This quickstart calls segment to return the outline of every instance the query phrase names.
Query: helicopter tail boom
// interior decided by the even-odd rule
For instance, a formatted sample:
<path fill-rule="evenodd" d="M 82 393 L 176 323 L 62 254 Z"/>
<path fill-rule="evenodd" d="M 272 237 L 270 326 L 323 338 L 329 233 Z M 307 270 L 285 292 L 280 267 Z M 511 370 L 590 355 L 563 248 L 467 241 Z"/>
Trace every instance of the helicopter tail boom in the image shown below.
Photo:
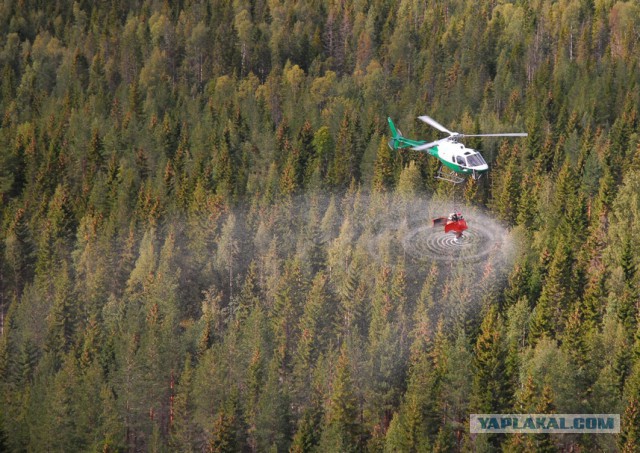
<path fill-rule="evenodd" d="M 396 150 L 408 148 L 413 148 L 417 147 L 426 143 L 425 141 L 414 140 L 404 137 L 400 130 L 396 128 L 396 127 L 391 118 L 389 116 L 388 122 L 391 132 L 392 137 L 389 141 L 388 144 L 391 149 Z"/>

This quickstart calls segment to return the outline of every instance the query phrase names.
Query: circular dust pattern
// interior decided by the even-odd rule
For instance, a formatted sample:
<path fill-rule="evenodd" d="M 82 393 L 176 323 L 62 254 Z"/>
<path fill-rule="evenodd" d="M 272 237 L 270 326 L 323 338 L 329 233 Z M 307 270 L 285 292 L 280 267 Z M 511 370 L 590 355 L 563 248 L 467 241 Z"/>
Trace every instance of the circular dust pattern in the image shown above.
<path fill-rule="evenodd" d="M 456 242 L 454 233 L 444 233 L 444 226 L 436 227 L 427 224 L 413 229 L 401 240 L 406 253 L 420 261 L 429 261 L 433 260 L 446 261 L 456 260 L 471 261 L 481 260 L 491 253 L 491 251 L 501 247 L 501 239 L 493 234 L 493 225 L 484 225 L 481 219 L 468 219 L 468 229 L 463 233 L 463 237 Z"/>

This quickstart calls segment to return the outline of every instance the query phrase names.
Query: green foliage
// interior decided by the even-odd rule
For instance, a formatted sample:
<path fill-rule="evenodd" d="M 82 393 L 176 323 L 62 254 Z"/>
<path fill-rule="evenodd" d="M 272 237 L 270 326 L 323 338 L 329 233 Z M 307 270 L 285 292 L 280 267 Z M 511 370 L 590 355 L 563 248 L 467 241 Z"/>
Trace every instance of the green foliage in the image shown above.
<path fill-rule="evenodd" d="M 351 373 L 349 360 L 346 353 L 346 348 L 343 348 L 337 361 L 330 397 L 330 403 L 325 417 L 324 426 L 320 443 L 320 450 L 343 451 L 347 452 L 359 450 L 361 432 L 360 419 L 358 412 L 358 405 Z"/>
<path fill-rule="evenodd" d="M 500 413 L 506 406 L 511 397 L 506 374 L 504 334 L 504 330 L 501 319 L 492 305 L 485 315 L 475 347 L 475 366 L 476 372 L 473 383 L 473 394 L 475 398 L 473 404 L 478 413 Z"/>
<path fill-rule="evenodd" d="M 623 417 L 621 419 L 621 424 L 623 427 L 617 444 L 622 452 L 633 452 L 637 450 L 639 439 L 638 426 L 640 426 L 640 410 L 638 406 L 639 404 L 637 399 L 632 399 L 625 410 Z"/>
<path fill-rule="evenodd" d="M 632 1 L 515 2 L 318 1 L 104 2 L 40 2 L 25 0 L 0 6 L 0 331 L 0 451 L 148 450 L 291 451 L 462 451 L 501 446 L 505 450 L 612 450 L 633 451 L 637 444 L 639 336 L 640 153 L 638 131 L 639 7 Z M 420 262 L 397 248 L 417 225 L 403 215 L 378 221 L 398 206 L 398 213 L 422 196 L 454 197 L 479 205 L 513 229 L 506 241 L 519 245 L 503 266 Z M 386 116 L 397 118 L 412 138 L 431 140 L 441 136 L 411 120 L 425 112 L 465 134 L 525 129 L 528 139 L 507 142 L 468 136 L 466 143 L 480 150 L 492 167 L 487 176 L 455 189 L 433 179 L 438 162 L 423 153 L 388 149 Z M 621 412 L 625 421 L 619 439 L 523 437 L 479 440 L 468 435 L 466 424 L 470 410 L 504 411 Z"/>
<path fill-rule="evenodd" d="M 373 189 L 379 191 L 387 190 L 393 187 L 395 173 L 394 168 L 393 160 L 391 155 L 391 151 L 384 138 L 383 138 L 379 146 L 375 162 L 373 180 Z"/>

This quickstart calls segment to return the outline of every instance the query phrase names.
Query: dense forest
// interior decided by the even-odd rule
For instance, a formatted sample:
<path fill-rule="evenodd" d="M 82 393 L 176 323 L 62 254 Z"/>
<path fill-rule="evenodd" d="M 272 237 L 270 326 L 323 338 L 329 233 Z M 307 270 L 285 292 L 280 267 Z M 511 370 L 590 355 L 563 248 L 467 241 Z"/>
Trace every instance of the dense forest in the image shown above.
<path fill-rule="evenodd" d="M 636 1 L 592 0 L 181 0 L 79 1 L 1 0 L 0 11 L 0 451 L 344 451 L 638 451 L 640 447 L 640 118 L 640 6 Z M 456 201 L 497 222 L 510 253 L 492 251 L 476 261 L 421 259 L 403 239 L 418 219 L 428 225 L 432 202 Z M 415 120 L 425 113 L 453 129 L 468 133 L 527 131 L 527 139 L 468 139 L 466 144 L 482 151 L 491 168 L 486 177 L 457 186 L 434 179 L 439 162 L 421 152 L 389 150 L 388 115 L 411 137 L 434 141 L 440 133 Z M 470 435 L 469 413 L 555 413 L 621 413 L 620 435 Z"/>

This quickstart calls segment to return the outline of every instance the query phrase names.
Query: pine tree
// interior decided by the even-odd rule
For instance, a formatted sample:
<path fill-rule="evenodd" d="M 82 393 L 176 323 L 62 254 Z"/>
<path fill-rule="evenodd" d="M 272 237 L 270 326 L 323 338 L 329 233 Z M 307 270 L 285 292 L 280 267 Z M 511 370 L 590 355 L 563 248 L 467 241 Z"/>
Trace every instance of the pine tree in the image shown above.
<path fill-rule="evenodd" d="M 479 183 L 476 178 L 467 178 L 464 188 L 464 194 L 463 192 L 465 202 L 470 205 L 475 204 L 484 205 L 484 198 L 480 189 Z"/>
<path fill-rule="evenodd" d="M 545 384 L 542 390 L 542 392 L 535 407 L 535 413 L 548 414 L 554 413 L 555 409 L 553 402 L 553 396 L 551 387 L 547 384 Z M 535 447 L 536 451 L 547 453 L 552 453 L 558 451 L 550 434 L 535 434 Z"/>
<path fill-rule="evenodd" d="M 508 382 L 505 378 L 506 374 L 504 334 L 502 321 L 494 306 L 491 306 L 486 313 L 481 326 L 481 330 L 475 345 L 475 363 L 476 371 L 473 381 L 473 395 L 474 399 L 473 406 L 480 413 L 498 413 L 506 408 L 511 397 Z"/>
<path fill-rule="evenodd" d="M 620 261 L 624 286 L 622 293 L 619 298 L 618 305 L 618 316 L 626 328 L 630 337 L 635 332 L 637 324 L 637 310 L 636 303 L 638 291 L 635 285 L 636 267 L 633 249 L 632 248 L 631 237 L 627 234 L 624 239 Z"/>
<path fill-rule="evenodd" d="M 328 289 L 327 277 L 320 272 L 314 279 L 310 290 L 307 296 L 298 329 L 300 333 L 297 346 L 293 360 L 293 376 L 292 388 L 298 403 L 303 407 L 308 405 L 312 396 L 309 392 L 315 368 L 320 355 L 326 351 L 332 339 L 333 315 L 336 309 L 332 307 L 332 301 Z"/>
<path fill-rule="evenodd" d="M 129 113 L 133 115 L 137 119 L 141 119 L 143 112 L 142 104 L 142 100 L 140 90 L 137 81 L 134 79 L 129 86 L 128 101 Z"/>
<path fill-rule="evenodd" d="M 546 384 L 542 390 L 535 385 L 534 379 L 531 375 L 527 375 L 524 383 L 516 393 L 514 408 L 516 413 L 527 414 L 537 413 L 548 414 L 554 412 L 552 402 L 551 388 Z M 533 435 L 515 434 L 510 436 L 504 446 L 505 450 L 517 452 L 544 451 L 556 451 L 553 445 L 552 437 L 548 434 L 537 434 Z"/>
<path fill-rule="evenodd" d="M 529 231 L 535 230 L 539 223 L 538 217 L 539 217 L 538 208 L 535 195 L 536 195 L 536 188 L 532 177 L 528 174 L 526 174 L 522 182 L 522 186 L 525 187 L 518 202 L 516 221 L 518 225 L 522 225 Z"/>
<path fill-rule="evenodd" d="M 229 298 L 231 299 L 233 296 L 234 270 L 236 258 L 239 251 L 239 246 L 236 237 L 236 219 L 235 214 L 231 213 L 228 217 L 222 229 L 220 239 L 219 237 L 216 258 L 216 262 L 217 266 L 220 271 L 226 271 L 229 290 Z"/>
<path fill-rule="evenodd" d="M 517 146 L 511 147 L 505 142 L 501 147 L 499 153 L 496 174 L 493 178 L 492 185 L 492 189 L 493 197 L 492 204 L 495 208 L 500 218 L 510 224 L 514 224 L 518 213 L 518 204 L 520 191 L 517 189 L 520 185 L 520 171 L 518 165 L 517 158 L 519 151 Z"/>
<path fill-rule="evenodd" d="M 283 371 L 289 369 L 294 351 L 294 343 L 298 337 L 298 322 L 302 309 L 302 302 L 306 288 L 307 282 L 302 272 L 300 262 L 294 261 L 288 263 L 284 274 L 278 284 L 272 315 L 273 330 L 276 343 L 276 356 L 279 361 Z"/>
<path fill-rule="evenodd" d="M 345 189 L 354 178 L 357 182 L 360 178 L 359 166 L 363 151 L 361 143 L 361 137 L 362 133 L 358 116 L 355 111 L 346 110 L 342 120 L 336 142 L 335 153 L 332 164 L 330 164 L 328 176 L 333 186 L 337 188 Z"/>
<path fill-rule="evenodd" d="M 433 366 L 431 359 L 431 345 L 428 338 L 421 336 L 415 338 L 412 350 L 408 379 L 408 386 L 399 409 L 394 415 L 387 433 L 385 451 L 422 451 L 428 449 L 430 445 L 429 437 L 430 431 L 428 427 L 437 426 L 438 418 L 436 401 L 441 390 L 442 370 Z"/>
<path fill-rule="evenodd" d="M 284 197 L 292 197 L 300 187 L 298 182 L 301 172 L 299 158 L 299 152 L 297 149 L 289 150 L 288 157 L 281 174 L 279 184 L 279 193 Z"/>
<path fill-rule="evenodd" d="M 308 409 L 305 410 L 299 422 L 297 430 L 293 438 L 291 446 L 289 450 L 290 453 L 302 453 L 312 451 L 317 446 L 320 439 L 320 433 L 322 418 L 322 412 L 315 405 L 311 405 Z"/>
<path fill-rule="evenodd" d="M 30 230 L 26 211 L 22 208 L 18 208 L 8 228 L 6 229 L 4 242 L 4 251 L 5 257 L 11 276 L 13 288 L 17 295 L 21 294 L 25 282 L 30 281 L 33 272 L 34 256 L 34 245 Z"/>
<path fill-rule="evenodd" d="M 331 160 L 332 162 L 335 147 L 335 143 L 328 127 L 326 126 L 322 126 L 314 133 L 314 137 L 312 143 L 315 153 L 314 161 L 309 168 L 318 173 L 319 178 L 324 178 L 329 170 Z"/>
<path fill-rule="evenodd" d="M 56 376 L 53 385 L 49 410 L 52 416 L 48 419 L 51 421 L 48 443 L 58 449 L 64 451 L 79 450 L 84 448 L 82 436 L 84 433 L 79 432 L 77 424 L 78 418 L 75 414 L 80 410 L 85 410 L 87 409 L 77 406 L 78 399 L 79 382 L 80 378 L 75 357 L 71 354 L 65 356 L 62 368 Z"/>
<path fill-rule="evenodd" d="M 90 176 L 92 176 L 100 169 L 103 164 L 104 160 L 104 145 L 102 137 L 100 135 L 100 131 L 96 128 L 94 128 L 91 135 L 91 139 L 89 148 L 88 153 L 88 158 L 90 169 Z"/>
<path fill-rule="evenodd" d="M 410 200 L 421 192 L 423 187 L 423 179 L 419 169 L 415 161 L 412 160 L 401 172 L 397 183 L 396 193 L 406 200 Z"/>
<path fill-rule="evenodd" d="M 640 433 L 639 429 L 640 425 L 640 402 L 635 398 L 630 400 L 626 407 L 621 420 L 621 432 L 618 441 L 618 446 L 621 452 L 628 453 L 637 452 L 640 441 Z"/>
<path fill-rule="evenodd" d="M 224 199 L 233 199 L 237 192 L 236 184 L 238 179 L 237 163 L 230 140 L 230 132 L 228 128 L 224 132 L 222 137 L 218 142 L 213 154 L 214 154 L 213 166 L 214 172 L 214 179 L 216 182 L 216 193 L 222 195 Z"/>
<path fill-rule="evenodd" d="M 579 306 L 574 309 L 568 318 L 564 329 L 562 347 L 571 358 L 574 363 L 577 372 L 575 378 L 578 384 L 577 388 L 583 392 L 582 398 L 587 398 L 595 377 L 590 375 L 591 365 L 590 358 L 593 357 L 590 336 L 589 325 L 585 324 L 581 317 Z"/>
<path fill-rule="evenodd" d="M 179 379 L 175 396 L 172 394 L 173 402 L 170 414 L 170 434 L 169 445 L 173 448 L 180 451 L 190 451 L 195 450 L 194 446 L 195 440 L 193 413 L 194 407 L 192 390 L 193 380 L 193 371 L 191 367 L 191 357 L 187 354 L 185 361 L 184 368 Z"/>
<path fill-rule="evenodd" d="M 351 365 L 346 348 L 343 345 L 337 363 L 329 397 L 329 404 L 326 410 L 324 425 L 319 448 L 326 451 L 339 451 L 346 452 L 359 451 L 361 447 L 361 439 L 362 429 L 359 422 L 360 418 L 357 399 L 355 394 L 354 383 L 351 376 Z"/>
<path fill-rule="evenodd" d="M 395 173 L 394 164 L 389 147 L 386 142 L 384 136 L 379 145 L 374 166 L 373 183 L 373 191 L 385 191 L 391 189 L 395 181 Z"/>
<path fill-rule="evenodd" d="M 551 338 L 556 332 L 567 309 L 567 305 L 573 296 L 575 283 L 572 279 L 573 253 L 566 243 L 561 240 L 558 244 L 549 268 L 547 277 L 543 287 L 540 297 L 534 310 L 531 327 L 531 336 L 534 341 L 545 335 Z"/>
<path fill-rule="evenodd" d="M 581 310 L 584 317 L 584 322 L 589 324 L 592 329 L 601 321 L 603 313 L 603 308 L 607 293 L 606 284 L 607 274 L 602 263 L 595 262 L 592 266 L 587 277 L 587 281 L 582 300 L 582 305 Z"/>
<path fill-rule="evenodd" d="M 503 294 L 504 298 L 505 306 L 509 307 L 513 306 L 516 302 L 524 297 L 530 296 L 530 288 L 531 269 L 528 261 L 524 260 L 523 262 L 516 264 L 508 279 L 508 285 L 505 289 Z"/>
<path fill-rule="evenodd" d="M 47 350 L 53 353 L 59 358 L 71 349 L 74 339 L 75 331 L 78 320 L 77 308 L 74 303 L 75 298 L 72 292 L 68 263 L 64 262 L 54 283 L 54 288 L 53 305 L 50 316 L 49 329 L 47 335 Z"/>
<path fill-rule="evenodd" d="M 229 453 L 237 451 L 238 447 L 234 424 L 235 425 L 236 421 L 234 416 L 226 413 L 226 411 L 222 410 L 217 415 L 214 421 L 209 448 L 211 452 L 218 453 Z"/>
<path fill-rule="evenodd" d="M 406 297 L 404 293 L 404 271 L 400 265 L 392 275 L 390 267 L 383 267 L 379 272 L 373 297 L 371 319 L 369 330 L 368 365 L 370 376 L 367 386 L 367 397 L 366 416 L 374 423 L 380 423 L 382 430 L 386 431 L 394 409 L 398 405 L 400 398 L 399 388 L 405 377 L 406 354 L 408 349 L 404 301 Z"/>
<path fill-rule="evenodd" d="M 256 260 L 252 260 L 248 267 L 240 293 L 235 301 L 235 311 L 236 319 L 240 321 L 244 320 L 260 303 L 261 293 L 258 283 L 258 270 Z"/>
<path fill-rule="evenodd" d="M 291 402 L 288 385 L 282 385 L 283 378 L 281 358 L 276 354 L 269 364 L 264 386 L 258 404 L 258 409 L 256 413 L 256 436 L 258 440 L 258 451 L 266 451 L 275 447 L 280 451 L 284 451 L 292 435 L 291 412 Z"/>
<path fill-rule="evenodd" d="M 439 418 L 442 422 L 434 444 L 434 448 L 444 448 L 452 443 L 453 436 L 458 447 L 462 444 L 468 430 L 466 426 L 468 415 L 474 404 L 475 362 L 468 338 L 463 330 L 459 330 L 452 345 L 446 337 L 443 324 L 439 323 L 434 342 L 434 349 L 432 353 L 432 360 L 441 380 L 440 387 L 440 396 L 436 398 Z"/>
<path fill-rule="evenodd" d="M 315 149 L 313 145 L 314 133 L 310 120 L 305 120 L 298 133 L 296 147 L 299 151 L 299 171 L 297 183 L 298 187 L 305 187 L 311 178 L 312 174 L 312 166 L 309 164 L 315 160 Z"/>

